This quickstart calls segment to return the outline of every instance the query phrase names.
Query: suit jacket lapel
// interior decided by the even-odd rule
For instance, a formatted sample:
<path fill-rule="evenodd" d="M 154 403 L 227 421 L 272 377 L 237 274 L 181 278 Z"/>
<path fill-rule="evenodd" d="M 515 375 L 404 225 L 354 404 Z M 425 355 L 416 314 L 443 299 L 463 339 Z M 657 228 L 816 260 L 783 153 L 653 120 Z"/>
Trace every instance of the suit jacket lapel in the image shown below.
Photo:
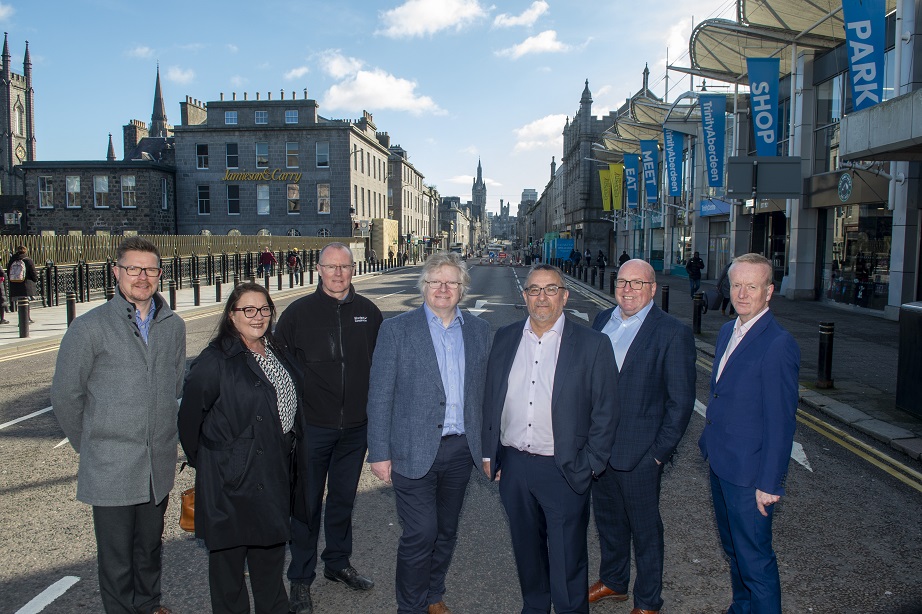
<path fill-rule="evenodd" d="M 446 396 L 430 331 L 425 311 L 422 306 L 417 309 L 419 322 L 412 324 L 408 333 L 408 341 L 417 347 L 419 351 L 418 355 L 422 360 L 425 369 L 429 372 L 429 376 L 434 379 L 436 384 L 443 396 Z"/>
<path fill-rule="evenodd" d="M 636 355 L 641 352 L 647 341 L 647 338 L 655 334 L 657 328 L 656 321 L 662 316 L 662 312 L 655 304 L 648 313 L 630 346 L 626 354 L 621 367 L 619 370 L 619 375 L 624 372 L 633 362 L 637 360 Z"/>
<path fill-rule="evenodd" d="M 564 379 L 571 364 L 573 355 L 575 350 L 575 342 L 573 338 L 572 328 L 572 324 L 564 319 L 563 334 L 561 340 L 555 371 L 554 382 L 552 392 L 552 418 L 553 416 L 553 408 L 557 406 L 560 394 L 563 388 Z"/>
<path fill-rule="evenodd" d="M 760 334 L 764 332 L 772 319 L 772 315 L 770 311 L 760 318 L 745 335 L 728 359 L 727 363 L 724 368 L 724 373 L 733 364 L 736 358 L 740 355 L 757 339 Z"/>

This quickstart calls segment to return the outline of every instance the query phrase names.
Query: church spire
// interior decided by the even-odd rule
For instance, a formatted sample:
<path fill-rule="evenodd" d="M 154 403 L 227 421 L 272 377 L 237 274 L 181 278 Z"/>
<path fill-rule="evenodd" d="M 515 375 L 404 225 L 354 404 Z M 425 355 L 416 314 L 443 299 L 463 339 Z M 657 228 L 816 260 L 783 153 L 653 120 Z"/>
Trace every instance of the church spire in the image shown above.
<path fill-rule="evenodd" d="M 479 184 L 483 183 L 482 178 L 482 168 L 480 159 L 478 157 L 477 178 L 476 183 Z"/>
<path fill-rule="evenodd" d="M 2 70 L 4 74 L 8 73 L 11 69 L 10 65 L 10 61 L 11 57 L 8 44 L 8 34 L 4 32 L 4 39 L 2 51 Z"/>
<path fill-rule="evenodd" d="M 149 133 L 150 137 L 162 137 L 164 138 L 168 136 L 168 126 L 162 94 L 159 70 L 159 62 L 157 66 L 156 81 L 153 106 L 153 110 L 151 118 L 151 125 Z"/>
<path fill-rule="evenodd" d="M 111 133 L 109 133 L 108 147 L 107 156 L 107 162 L 116 162 L 116 157 Z"/>
<path fill-rule="evenodd" d="M 588 83 L 588 79 L 586 79 L 585 84 L 584 90 L 581 97 L 580 103 L 581 105 L 586 104 L 592 104 L 592 99 Z"/>

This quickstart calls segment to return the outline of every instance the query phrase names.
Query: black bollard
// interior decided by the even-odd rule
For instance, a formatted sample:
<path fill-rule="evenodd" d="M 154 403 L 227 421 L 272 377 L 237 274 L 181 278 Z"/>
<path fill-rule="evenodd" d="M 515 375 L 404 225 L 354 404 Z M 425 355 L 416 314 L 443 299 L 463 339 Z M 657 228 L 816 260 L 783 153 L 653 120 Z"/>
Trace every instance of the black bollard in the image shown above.
<path fill-rule="evenodd" d="M 107 301 L 111 300 L 114 296 L 115 294 L 115 290 L 113 286 L 112 285 L 108 285 L 105 289 L 105 296 Z"/>
<path fill-rule="evenodd" d="M 614 271 L 610 273 L 610 278 L 609 276 L 610 281 L 609 292 L 612 297 L 615 293 L 615 287 L 617 274 Z"/>
<path fill-rule="evenodd" d="M 303 268 L 299 270 L 299 285 L 303 287 L 304 285 L 304 272 Z"/>
<path fill-rule="evenodd" d="M 704 295 L 699 292 L 694 295 L 693 304 L 693 334 L 701 334 L 701 330 L 702 314 L 704 302 Z"/>
<path fill-rule="evenodd" d="M 661 292 L 661 308 L 663 312 L 668 313 L 669 309 L 669 285 L 663 285 Z"/>
<path fill-rule="evenodd" d="M 281 291 L 283 287 L 283 274 L 281 270 L 281 265 L 277 274 L 277 291 Z"/>
<path fill-rule="evenodd" d="M 233 278 L 233 286 L 236 288 L 240 283 L 240 277 L 238 273 L 234 271 Z"/>
<path fill-rule="evenodd" d="M 290 289 L 294 287 L 295 272 L 294 269 L 289 269 L 289 287 Z"/>
<path fill-rule="evenodd" d="M 831 375 L 833 351 L 834 329 L 834 322 L 821 322 L 819 325 L 819 350 L 816 387 L 822 389 L 832 389 L 834 383 Z"/>
<path fill-rule="evenodd" d="M 270 288 L 271 281 L 270 274 L 267 270 L 265 273 L 264 281 L 264 285 L 267 290 L 271 289 Z"/>
<path fill-rule="evenodd" d="M 600 267 L 599 272 L 599 290 L 604 291 L 605 287 L 605 269 Z"/>
<path fill-rule="evenodd" d="M 582 268 L 582 280 L 585 284 L 588 280 L 588 275 L 589 267 L 587 266 Z"/>
<path fill-rule="evenodd" d="M 309 285 L 313 285 L 314 283 L 314 271 L 312 266 L 309 271 Z"/>
<path fill-rule="evenodd" d="M 197 277 L 192 280 L 194 302 L 194 306 L 200 306 L 200 281 Z"/>
<path fill-rule="evenodd" d="M 28 297 L 21 297 L 16 300 L 18 314 L 19 334 L 19 338 L 26 338 L 30 336 L 29 325 L 31 321 L 30 306 L 30 301 Z"/>
<path fill-rule="evenodd" d="M 222 278 L 220 275 L 215 277 L 215 289 L 216 303 L 220 303 L 222 300 Z"/>
<path fill-rule="evenodd" d="M 68 328 L 76 316 L 76 302 L 77 298 L 75 292 L 70 291 L 66 293 L 66 320 Z"/>
<path fill-rule="evenodd" d="M 592 269 L 591 276 L 591 286 L 595 288 L 597 272 L 597 268 L 593 267 Z"/>
<path fill-rule="evenodd" d="M 173 278 L 168 281 L 168 291 L 169 295 L 170 309 L 175 311 L 177 304 L 177 287 L 176 282 Z"/>

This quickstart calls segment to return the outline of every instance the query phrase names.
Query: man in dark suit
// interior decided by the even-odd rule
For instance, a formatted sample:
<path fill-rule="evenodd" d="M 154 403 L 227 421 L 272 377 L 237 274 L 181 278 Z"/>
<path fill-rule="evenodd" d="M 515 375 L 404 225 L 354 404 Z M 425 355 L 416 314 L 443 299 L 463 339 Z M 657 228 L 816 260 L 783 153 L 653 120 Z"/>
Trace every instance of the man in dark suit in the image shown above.
<path fill-rule="evenodd" d="M 456 542 L 459 515 L 473 465 L 481 461 L 481 411 L 491 328 L 487 323 L 471 315 L 464 316 L 457 307 L 471 281 L 465 264 L 456 253 L 431 255 L 424 264 L 418 283 L 424 299 L 424 306 L 383 321 L 373 355 L 368 406 L 368 461 L 375 476 L 394 487 L 397 511 L 403 530 L 398 546 L 396 572 L 396 598 L 399 614 L 450 614 L 444 602 L 445 579 Z"/>
<path fill-rule="evenodd" d="M 705 425 L 699 444 L 703 457 L 709 462 L 711 487 L 717 526 L 723 547 L 730 561 L 733 601 L 728 610 L 728 614 L 781 614 L 780 578 L 772 543 L 773 506 L 785 493 L 784 487 L 796 423 L 800 351 L 794 338 L 777 323 L 767 306 L 774 290 L 771 261 L 758 254 L 746 254 L 735 259 L 729 270 L 731 300 L 739 318 L 722 326 L 718 336 Z"/>
<path fill-rule="evenodd" d="M 653 304 L 656 287 L 654 270 L 646 261 L 631 260 L 620 266 L 615 292 L 617 307 L 599 313 L 592 326 L 609 336 L 616 357 L 619 401 L 621 413 L 608 469 L 593 486 L 592 497 L 601 550 L 600 578 L 589 590 L 590 603 L 606 599 L 626 601 L 631 569 L 631 546 L 633 542 L 637 575 L 634 585 L 634 614 L 658 613 L 664 603 L 661 597 L 664 554 L 663 525 L 659 510 L 659 498 L 662 472 L 686 430 L 695 403 L 696 353 L 692 330 Z"/>
<path fill-rule="evenodd" d="M 503 328 L 496 333 L 489 361 L 483 408 L 483 469 L 489 478 L 500 480 L 500 496 L 509 519 L 511 537 L 524 604 L 522 614 L 550 613 L 552 601 L 556 613 L 588 613 L 588 558 L 586 536 L 589 514 L 589 487 L 593 478 L 605 470 L 619 416 L 614 357 L 610 341 L 598 332 L 566 320 L 563 312 L 568 296 L 560 270 L 544 263 L 532 267 L 523 294 L 530 318 Z"/>

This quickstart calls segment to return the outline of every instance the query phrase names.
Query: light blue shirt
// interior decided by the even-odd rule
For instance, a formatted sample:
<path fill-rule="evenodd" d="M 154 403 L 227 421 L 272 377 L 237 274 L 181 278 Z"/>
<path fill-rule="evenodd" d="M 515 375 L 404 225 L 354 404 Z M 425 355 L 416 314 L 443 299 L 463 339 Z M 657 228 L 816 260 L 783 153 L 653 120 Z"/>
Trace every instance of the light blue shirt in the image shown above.
<path fill-rule="evenodd" d="M 637 313 L 627 319 L 623 319 L 620 306 L 616 307 L 612 313 L 610 320 L 606 323 L 602 330 L 611 340 L 619 370 L 620 372 L 625 357 L 643 322 L 654 305 L 652 301 Z"/>
<path fill-rule="evenodd" d="M 142 338 L 147 345 L 148 342 L 149 333 L 156 309 L 156 303 L 152 298 L 146 319 L 142 320 L 140 311 L 136 307 L 135 314 L 135 320 Z"/>
<path fill-rule="evenodd" d="M 423 307 L 428 324 L 446 397 L 446 405 L 442 436 L 465 434 L 464 417 L 464 385 L 465 359 L 462 326 L 464 321 L 460 309 L 456 308 L 455 316 L 447 328 L 443 324 L 441 318 L 437 315 L 424 303 Z"/>

